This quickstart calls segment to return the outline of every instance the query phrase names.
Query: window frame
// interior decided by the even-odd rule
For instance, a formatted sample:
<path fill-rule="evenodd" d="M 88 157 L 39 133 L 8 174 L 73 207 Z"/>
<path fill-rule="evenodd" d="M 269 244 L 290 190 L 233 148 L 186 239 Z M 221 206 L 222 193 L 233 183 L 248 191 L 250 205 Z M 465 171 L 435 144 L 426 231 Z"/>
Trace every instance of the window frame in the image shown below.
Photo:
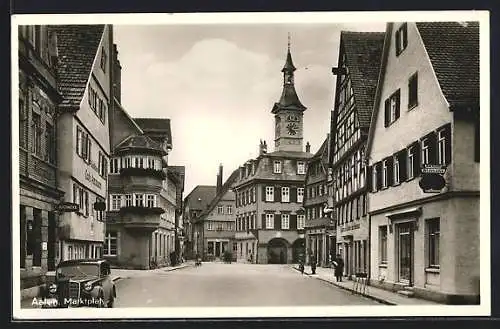
<path fill-rule="evenodd" d="M 289 230 L 290 228 L 290 215 L 288 214 L 281 214 L 281 229 L 285 230 Z"/>
<path fill-rule="evenodd" d="M 274 220 L 275 214 L 270 213 L 266 213 L 265 215 L 266 223 L 266 229 L 274 229 Z"/>
<path fill-rule="evenodd" d="M 427 264 L 428 268 L 432 268 L 439 269 L 440 267 L 440 218 L 431 218 L 426 220 L 426 226 L 427 232 L 426 236 L 427 244 Z"/>
<path fill-rule="evenodd" d="M 446 165 L 446 158 L 447 156 L 446 151 L 447 145 L 445 145 L 449 142 L 446 137 L 446 133 L 445 128 L 441 129 L 437 132 L 437 160 L 438 164 L 442 165 Z"/>
<path fill-rule="evenodd" d="M 111 257 L 115 257 L 118 256 L 118 232 L 114 231 L 107 231 L 105 237 L 104 236 L 103 256 Z M 115 245 L 115 249 L 114 247 L 115 252 L 113 255 L 112 251 L 113 249 L 111 248 L 113 240 L 114 240 Z"/>
<path fill-rule="evenodd" d="M 415 73 L 411 75 L 408 81 L 408 110 L 410 110 L 418 106 L 419 102 L 418 97 L 418 72 L 415 72 Z"/>
<path fill-rule="evenodd" d="M 298 161 L 297 164 L 297 174 L 302 175 L 306 173 L 306 171 L 305 166 L 306 168 L 305 162 L 301 161 Z"/>
<path fill-rule="evenodd" d="M 272 186 L 266 186 L 266 192 L 265 201 L 268 202 L 274 202 L 274 187 Z"/>
<path fill-rule="evenodd" d="M 305 227 L 305 215 L 301 214 L 297 215 L 297 229 L 300 230 L 304 229 Z"/>
<path fill-rule="evenodd" d="M 388 262 L 387 252 L 388 242 L 388 226 L 386 225 L 382 225 L 384 226 L 379 226 L 379 264 L 385 264 L 385 266 Z"/>
<path fill-rule="evenodd" d="M 303 203 L 304 195 L 304 188 L 302 187 L 298 187 L 297 190 L 297 202 L 299 203 Z"/>
<path fill-rule="evenodd" d="M 407 180 L 411 180 L 411 179 L 415 178 L 414 165 L 415 167 L 415 146 L 409 146 L 407 149 Z M 411 171 L 411 176 L 410 174 Z"/>
<path fill-rule="evenodd" d="M 281 174 L 282 172 L 282 167 L 281 160 L 274 160 L 273 163 L 273 173 L 276 174 Z"/>
<path fill-rule="evenodd" d="M 285 202 L 286 203 L 290 202 L 290 188 L 288 187 L 282 187 L 281 190 L 281 202 Z"/>

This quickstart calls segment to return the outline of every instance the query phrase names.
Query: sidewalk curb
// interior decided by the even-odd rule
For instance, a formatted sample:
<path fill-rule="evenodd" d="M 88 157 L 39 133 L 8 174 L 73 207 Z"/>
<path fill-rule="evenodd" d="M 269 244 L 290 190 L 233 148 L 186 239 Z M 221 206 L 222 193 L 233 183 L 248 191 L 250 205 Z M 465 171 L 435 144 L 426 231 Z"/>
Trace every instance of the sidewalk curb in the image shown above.
<path fill-rule="evenodd" d="M 330 284 L 336 287 L 350 292 L 358 295 L 364 297 L 371 299 L 383 304 L 388 305 L 397 305 L 396 303 L 374 296 L 367 294 L 360 294 L 358 293 L 353 289 L 336 284 L 336 283 L 318 276 L 314 276 L 312 277 L 316 279 Z M 305 276 L 306 275 L 311 276 L 313 275 L 304 271 Z M 297 268 L 295 267 L 291 267 L 294 269 L 299 272 L 301 271 Z"/>
<path fill-rule="evenodd" d="M 167 272 L 168 272 L 182 269 L 190 267 L 192 267 L 195 265 L 187 264 L 185 265 L 184 265 L 177 267 L 166 269 L 162 271 Z"/>

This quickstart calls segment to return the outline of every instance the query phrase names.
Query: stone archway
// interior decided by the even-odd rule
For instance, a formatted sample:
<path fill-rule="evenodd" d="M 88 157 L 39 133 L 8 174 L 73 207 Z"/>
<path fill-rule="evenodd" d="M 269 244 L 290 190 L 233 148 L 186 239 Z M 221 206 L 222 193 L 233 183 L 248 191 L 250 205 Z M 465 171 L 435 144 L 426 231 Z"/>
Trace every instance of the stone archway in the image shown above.
<path fill-rule="evenodd" d="M 267 245 L 267 249 L 268 263 L 271 264 L 286 264 L 288 255 L 288 245 L 287 241 L 281 238 L 274 238 L 269 241 Z"/>
<path fill-rule="evenodd" d="M 305 262 L 305 239 L 303 238 L 297 238 L 292 245 L 292 262 L 295 263 L 299 263 L 300 259 L 303 259 Z"/>

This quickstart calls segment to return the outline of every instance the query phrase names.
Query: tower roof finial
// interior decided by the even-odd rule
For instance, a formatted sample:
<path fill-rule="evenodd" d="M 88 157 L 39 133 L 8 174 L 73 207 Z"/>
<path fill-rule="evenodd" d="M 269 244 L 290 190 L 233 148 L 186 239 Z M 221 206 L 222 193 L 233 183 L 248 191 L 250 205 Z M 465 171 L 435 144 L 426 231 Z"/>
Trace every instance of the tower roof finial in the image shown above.
<path fill-rule="evenodd" d="M 288 52 L 290 52 L 291 38 L 290 32 L 288 32 Z"/>

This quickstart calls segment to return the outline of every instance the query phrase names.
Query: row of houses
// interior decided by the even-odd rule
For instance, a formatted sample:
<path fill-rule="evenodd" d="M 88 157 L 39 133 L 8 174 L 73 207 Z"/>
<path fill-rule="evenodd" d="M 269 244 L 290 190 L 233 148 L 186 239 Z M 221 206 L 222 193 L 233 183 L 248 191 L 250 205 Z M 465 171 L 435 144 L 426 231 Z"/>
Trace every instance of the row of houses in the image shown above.
<path fill-rule="evenodd" d="M 313 259 L 321 266 L 331 266 L 331 260 L 338 255 L 345 261 L 344 275 L 349 278 L 367 274 L 371 285 L 448 303 L 477 303 L 479 296 L 479 27 L 478 22 L 442 22 L 424 23 L 387 23 L 386 32 L 341 32 L 338 62 L 332 71 L 336 81 L 335 97 L 332 105 L 330 131 L 316 153 L 312 155 L 308 144 L 303 152 L 303 114 L 306 108 L 300 101 L 294 87 L 294 67 L 289 48 L 283 70 L 283 89 L 281 98 L 272 108 L 276 130 L 274 150 L 268 154 L 266 141 L 261 141 L 258 158 L 249 160 L 231 174 L 223 185 L 219 180 L 216 186 L 197 186 L 185 200 L 185 222 L 191 253 L 216 257 L 228 249 L 237 260 L 258 263 L 293 263 L 303 256 L 309 264 Z"/>
<path fill-rule="evenodd" d="M 19 76 L 19 176 L 20 272 L 22 289 L 39 286 L 44 281 L 46 272 L 53 270 L 60 260 L 106 257 L 120 267 L 149 268 L 152 264 L 170 262 L 166 257 L 179 246 L 183 236 L 175 231 L 179 228 L 184 180 L 184 167 L 167 165 L 167 157 L 172 148 L 170 120 L 158 118 L 131 118 L 121 103 L 121 69 L 116 45 L 113 41 L 113 25 L 67 25 L 49 26 L 19 26 L 18 36 Z"/>

